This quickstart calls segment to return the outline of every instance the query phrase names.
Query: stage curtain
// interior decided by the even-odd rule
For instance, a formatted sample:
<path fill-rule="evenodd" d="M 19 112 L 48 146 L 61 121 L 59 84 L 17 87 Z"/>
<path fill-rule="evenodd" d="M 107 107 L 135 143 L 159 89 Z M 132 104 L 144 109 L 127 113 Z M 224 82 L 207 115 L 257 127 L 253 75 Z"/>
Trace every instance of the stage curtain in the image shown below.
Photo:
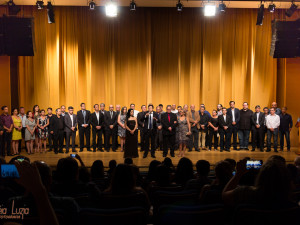
<path fill-rule="evenodd" d="M 130 12 L 128 8 L 120 8 L 118 18 L 106 18 L 103 7 L 91 12 L 87 7 L 55 7 L 55 24 L 48 24 L 46 10 L 38 10 L 34 7 L 23 7 L 23 16 L 34 16 L 35 26 L 35 38 L 36 48 L 34 57 L 19 57 L 20 90 L 20 104 L 30 110 L 34 104 L 39 104 L 41 108 L 51 107 L 56 108 L 63 104 L 67 106 L 71 105 L 78 109 L 81 102 L 85 102 L 88 109 L 92 109 L 94 103 L 118 104 L 129 106 L 130 103 L 135 103 L 138 109 L 142 104 L 152 103 L 157 106 L 160 102 L 165 105 L 174 103 L 178 105 L 193 104 L 198 108 L 201 103 L 205 104 L 210 112 L 219 102 L 227 107 L 230 100 L 235 100 L 239 108 L 245 100 L 249 102 L 251 108 L 258 104 L 262 106 L 269 106 L 272 101 L 276 100 L 277 60 L 272 58 L 269 54 L 271 35 L 271 13 L 265 13 L 263 26 L 255 26 L 257 9 L 227 9 L 225 13 L 209 18 L 204 17 L 200 8 L 186 8 L 180 13 L 174 8 L 138 8 L 136 12 Z"/>

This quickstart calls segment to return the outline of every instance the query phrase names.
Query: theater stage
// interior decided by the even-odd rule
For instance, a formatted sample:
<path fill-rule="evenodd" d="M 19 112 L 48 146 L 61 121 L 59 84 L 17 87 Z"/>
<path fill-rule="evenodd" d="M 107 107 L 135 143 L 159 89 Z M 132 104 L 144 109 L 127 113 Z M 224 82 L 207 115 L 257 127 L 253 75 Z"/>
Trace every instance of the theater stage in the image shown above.
<path fill-rule="evenodd" d="M 217 162 L 226 158 L 232 158 L 236 160 L 241 159 L 245 157 L 250 157 L 254 159 L 261 160 L 266 160 L 270 156 L 274 154 L 282 156 L 286 159 L 288 163 L 293 162 L 297 154 L 294 152 L 298 150 L 295 146 L 289 153 L 285 149 L 283 152 L 275 153 L 273 151 L 269 152 L 260 152 L 256 150 L 255 152 L 247 151 L 237 151 L 231 150 L 231 152 L 227 152 L 211 151 L 203 150 L 200 152 L 191 151 L 193 152 L 186 152 L 185 156 L 192 160 L 194 164 L 199 160 L 202 159 L 208 160 L 213 166 Z M 103 160 L 105 168 L 109 166 L 108 165 L 109 161 L 113 159 L 117 161 L 117 163 L 122 163 L 124 160 L 122 151 L 121 153 L 119 148 L 116 152 L 87 152 L 85 149 L 84 152 L 78 153 L 87 167 L 90 167 L 94 161 L 98 159 Z M 40 153 L 36 153 L 32 155 L 28 155 L 23 148 L 21 155 L 23 155 L 30 158 L 31 161 L 40 160 L 44 161 L 51 166 L 56 166 L 58 159 L 68 156 L 70 154 L 54 154 L 54 152 Z M 133 160 L 135 165 L 139 167 L 147 167 L 153 159 L 149 154 L 147 158 L 143 159 L 143 153 L 139 153 L 139 157 L 134 159 Z M 162 151 L 156 151 L 156 159 L 160 161 L 164 159 L 162 156 Z M 172 159 L 175 166 L 181 158 L 177 156 L 177 151 L 175 151 L 175 157 Z M 6 160 L 8 161 L 13 157 L 6 157 Z"/>

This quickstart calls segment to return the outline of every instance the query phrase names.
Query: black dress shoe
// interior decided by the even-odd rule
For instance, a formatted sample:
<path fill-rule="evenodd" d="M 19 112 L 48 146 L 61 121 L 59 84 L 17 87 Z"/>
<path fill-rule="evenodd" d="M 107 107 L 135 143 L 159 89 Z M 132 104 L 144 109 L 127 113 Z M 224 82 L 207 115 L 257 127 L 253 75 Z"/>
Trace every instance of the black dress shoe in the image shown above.
<path fill-rule="evenodd" d="M 111 150 L 109 149 L 105 149 L 106 152 L 109 152 Z"/>
<path fill-rule="evenodd" d="M 151 155 L 152 158 L 156 158 L 155 155 Z"/>
<path fill-rule="evenodd" d="M 111 151 L 116 152 L 116 150 L 114 149 Z"/>
<path fill-rule="evenodd" d="M 75 148 L 74 150 L 73 148 L 72 152 L 76 152 Z"/>
<path fill-rule="evenodd" d="M 83 149 L 80 149 L 79 152 L 83 152 Z"/>
<path fill-rule="evenodd" d="M 66 154 L 69 153 L 69 150 L 65 152 Z"/>
<path fill-rule="evenodd" d="M 191 152 L 192 150 L 193 149 L 189 149 L 188 152 Z"/>
<path fill-rule="evenodd" d="M 88 152 L 92 152 L 92 150 L 91 149 L 87 149 Z"/>
<path fill-rule="evenodd" d="M 223 152 L 223 149 L 220 149 L 220 152 Z"/>
<path fill-rule="evenodd" d="M 56 154 L 58 154 L 58 152 L 56 151 L 53 152 Z"/>
<path fill-rule="evenodd" d="M 102 149 L 98 149 L 98 151 L 103 152 L 105 151 Z"/>
<path fill-rule="evenodd" d="M 167 154 L 163 154 L 163 157 L 167 157 Z"/>
<path fill-rule="evenodd" d="M 50 149 L 47 151 L 50 152 L 54 150 Z"/>
<path fill-rule="evenodd" d="M 143 158 L 147 158 L 147 155 L 143 155 Z"/>
<path fill-rule="evenodd" d="M 264 152 L 264 150 L 262 149 L 260 149 L 260 152 Z"/>
<path fill-rule="evenodd" d="M 93 152 L 96 152 L 96 149 L 93 149 Z"/>
<path fill-rule="evenodd" d="M 277 149 L 275 149 L 274 152 L 278 153 Z"/>
<path fill-rule="evenodd" d="M 250 151 L 254 152 L 256 150 L 254 148 Z"/>
<path fill-rule="evenodd" d="M 234 147 L 233 150 L 238 150 L 237 147 Z"/>
<path fill-rule="evenodd" d="M 63 151 L 61 150 L 59 150 L 59 153 L 63 153 Z"/>
<path fill-rule="evenodd" d="M 270 152 L 272 150 L 268 149 L 267 148 L 266 152 Z"/>
<path fill-rule="evenodd" d="M 194 151 L 200 152 L 200 150 L 198 149 Z"/>

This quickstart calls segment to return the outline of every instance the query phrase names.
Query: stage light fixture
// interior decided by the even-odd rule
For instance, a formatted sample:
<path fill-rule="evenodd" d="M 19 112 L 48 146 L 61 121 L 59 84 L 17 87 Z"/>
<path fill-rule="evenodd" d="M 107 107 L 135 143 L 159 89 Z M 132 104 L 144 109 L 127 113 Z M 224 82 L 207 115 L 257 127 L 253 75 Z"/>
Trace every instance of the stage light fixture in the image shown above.
<path fill-rule="evenodd" d="M 204 16 L 211 17 L 211 16 L 215 16 L 216 12 L 216 6 L 214 5 L 205 5 L 204 8 Z"/>
<path fill-rule="evenodd" d="M 179 1 L 181 0 L 178 0 L 178 3 L 176 5 L 177 11 L 182 11 L 183 9 L 183 4 Z"/>
<path fill-rule="evenodd" d="M 96 4 L 93 0 L 89 2 L 89 8 L 90 10 L 94 10 L 96 5 Z"/>
<path fill-rule="evenodd" d="M 226 8 L 225 2 L 224 4 L 223 1 L 219 4 L 219 11 L 221 12 L 225 12 Z"/>
<path fill-rule="evenodd" d="M 263 25 L 264 11 L 264 4 L 261 3 L 261 4 L 258 10 L 257 19 L 256 25 L 261 25 L 259 26 Z"/>
<path fill-rule="evenodd" d="M 51 2 L 52 1 L 48 1 L 47 6 L 48 22 L 49 24 L 54 23 L 55 23 L 55 18 L 53 6 Z"/>
<path fill-rule="evenodd" d="M 297 10 L 298 6 L 294 4 L 294 1 L 292 1 L 292 3 L 290 7 L 285 13 L 286 16 L 291 17 L 296 10 Z"/>
<path fill-rule="evenodd" d="M 271 13 L 274 13 L 275 12 L 276 6 L 272 1 L 271 3 L 268 7 L 268 11 Z"/>
<path fill-rule="evenodd" d="M 117 6 L 114 2 L 110 1 L 112 2 L 107 3 L 105 7 L 106 16 L 111 17 L 116 17 L 117 15 Z"/>
<path fill-rule="evenodd" d="M 16 15 L 20 12 L 21 8 L 14 3 L 13 0 L 9 0 L 7 3 L 8 7 L 9 15 Z"/>
<path fill-rule="evenodd" d="M 136 2 L 135 4 L 134 0 L 132 0 L 130 3 L 130 11 L 135 11 L 136 9 Z"/>
<path fill-rule="evenodd" d="M 36 3 L 37 9 L 41 10 L 42 9 L 44 8 L 44 2 L 42 1 L 37 1 Z"/>

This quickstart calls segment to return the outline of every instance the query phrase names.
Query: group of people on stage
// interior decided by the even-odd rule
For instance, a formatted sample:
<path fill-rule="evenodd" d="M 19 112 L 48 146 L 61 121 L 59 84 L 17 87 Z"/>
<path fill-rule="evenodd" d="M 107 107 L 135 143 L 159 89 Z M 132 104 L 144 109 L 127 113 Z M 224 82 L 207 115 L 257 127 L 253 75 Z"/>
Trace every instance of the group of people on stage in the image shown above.
<path fill-rule="evenodd" d="M 135 109 L 135 104 L 131 104 L 129 108 L 116 105 L 115 111 L 113 105 L 109 105 L 108 111 L 105 107 L 105 103 L 95 104 L 93 113 L 86 109 L 85 103 L 81 103 L 81 108 L 75 115 L 73 106 L 68 106 L 68 113 L 65 106 L 55 109 L 55 115 L 51 107 L 47 108 L 47 113 L 36 104 L 31 111 L 27 111 L 22 107 L 13 109 L 10 116 L 8 106 L 1 107 L 3 112 L 0 118 L 0 147 L 1 155 L 5 157 L 5 149 L 8 155 L 14 155 L 19 154 L 23 138 L 25 140 L 27 153 L 29 154 L 46 152 L 46 143 L 48 139 L 50 152 L 54 149 L 54 153 L 63 153 L 64 140 L 67 154 L 72 147 L 72 152 L 76 152 L 75 147 L 75 140 L 77 129 L 79 133 L 80 152 L 86 147 L 87 151 L 116 151 L 118 147 L 118 136 L 120 140 L 121 151 L 124 152 L 124 157 L 138 157 L 138 129 L 140 133 L 141 150 L 145 159 L 150 151 L 151 157 L 155 158 L 155 151 L 159 148 L 164 151 L 162 156 L 166 157 L 170 148 L 170 155 L 174 157 L 174 150 L 178 148 L 181 158 L 185 155 L 186 147 L 190 152 L 194 147 L 195 151 L 216 149 L 230 151 L 231 145 L 234 150 L 248 150 L 250 132 L 252 132 L 252 152 L 257 148 L 264 151 L 264 141 L 267 133 L 267 152 L 271 151 L 271 140 L 273 136 L 273 151 L 277 152 L 278 138 L 280 134 L 280 150 L 283 150 L 285 136 L 288 151 L 290 151 L 290 132 L 293 126 L 292 116 L 287 113 L 287 107 L 277 108 L 277 103 L 273 102 L 270 109 L 266 107 L 262 109 L 258 104 L 254 112 L 248 108 L 248 103 L 244 101 L 242 109 L 235 108 L 235 101 L 229 101 L 230 108 L 225 108 L 219 103 L 216 110 L 212 110 L 211 114 L 205 109 L 205 105 L 201 103 L 200 110 L 196 111 L 195 105 L 176 106 L 175 104 L 166 106 L 166 112 L 163 111 L 163 105 L 161 104 L 155 108 L 152 104 L 142 105 L 140 112 Z M 92 129 L 92 150 L 90 143 L 90 135 Z M 239 148 L 237 148 L 237 136 L 239 140 Z"/>

